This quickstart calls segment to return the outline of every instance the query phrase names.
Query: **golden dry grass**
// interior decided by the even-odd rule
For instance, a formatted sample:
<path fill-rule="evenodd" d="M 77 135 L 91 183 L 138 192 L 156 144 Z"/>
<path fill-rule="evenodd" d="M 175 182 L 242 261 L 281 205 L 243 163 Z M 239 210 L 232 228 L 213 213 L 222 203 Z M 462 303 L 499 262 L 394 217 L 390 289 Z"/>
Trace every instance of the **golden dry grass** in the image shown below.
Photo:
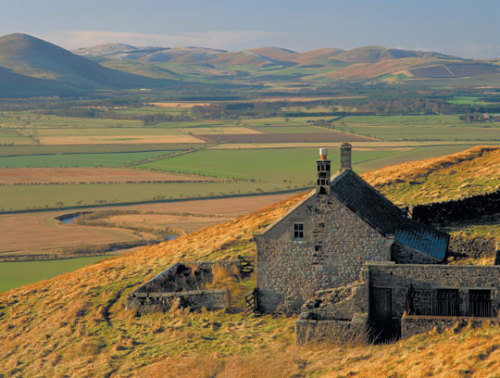
<path fill-rule="evenodd" d="M 362 174 L 363 178 L 369 182 L 395 202 L 399 203 L 414 204 L 457 199 L 494 191 L 500 188 L 500 146 L 479 146 L 464 151 L 443 157 L 426 159 L 419 161 L 386 167 L 375 171 Z"/>

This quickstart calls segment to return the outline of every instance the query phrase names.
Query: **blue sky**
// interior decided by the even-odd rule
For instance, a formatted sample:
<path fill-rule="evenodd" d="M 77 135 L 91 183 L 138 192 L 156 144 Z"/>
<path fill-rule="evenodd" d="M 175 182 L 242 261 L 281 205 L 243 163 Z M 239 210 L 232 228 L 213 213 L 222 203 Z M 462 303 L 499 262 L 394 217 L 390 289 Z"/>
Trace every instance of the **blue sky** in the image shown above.
<path fill-rule="evenodd" d="M 322 47 L 334 47 L 346 49 L 369 45 L 435 51 L 471 58 L 500 58 L 500 0 L 490 0 L 287 0 L 231 0 L 99 0 L 0 0 L 0 35 L 16 32 L 28 33 L 70 49 L 104 43 L 121 42 L 135 45 L 176 46 L 200 46 L 236 50 L 266 46 L 278 46 L 300 51 L 306 51 Z"/>

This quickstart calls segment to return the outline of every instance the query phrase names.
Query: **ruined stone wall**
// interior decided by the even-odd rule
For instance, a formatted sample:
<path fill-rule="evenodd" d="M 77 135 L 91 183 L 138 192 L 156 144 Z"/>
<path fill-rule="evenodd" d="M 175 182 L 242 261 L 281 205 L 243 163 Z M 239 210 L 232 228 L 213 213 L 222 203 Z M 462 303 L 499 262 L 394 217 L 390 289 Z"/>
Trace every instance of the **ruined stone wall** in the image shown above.
<path fill-rule="evenodd" d="M 385 238 L 372 228 L 333 196 L 321 195 L 313 195 L 276 224 L 263 236 L 256 235 L 257 247 L 257 286 L 259 290 L 259 306 L 261 311 L 266 312 L 283 311 L 287 313 L 298 313 L 305 300 L 312 297 L 317 290 L 346 285 L 358 280 L 362 265 L 367 261 L 389 261 L 392 239 Z M 296 222 L 304 223 L 304 241 L 294 241 L 293 227 Z"/>
<path fill-rule="evenodd" d="M 485 323 L 498 325 L 499 324 L 498 320 L 487 318 L 461 317 L 450 317 L 428 316 L 421 316 L 407 315 L 405 314 L 401 320 L 401 337 L 405 339 L 417 334 L 428 332 L 435 328 L 437 332 L 441 333 L 446 329 L 454 327 L 460 329 L 469 325 L 473 328 L 479 327 Z"/>
<path fill-rule="evenodd" d="M 500 214 L 500 189 L 495 190 L 497 191 L 488 194 L 480 195 L 466 198 L 455 201 L 449 201 L 415 206 L 412 211 L 412 219 L 423 223 L 444 226 L 457 222 L 461 222 L 482 217 L 486 215 L 491 215 Z"/>
<path fill-rule="evenodd" d="M 392 288 L 392 311 L 394 317 L 401 317 L 406 309 L 407 292 L 411 284 L 414 289 L 430 289 L 443 288 L 459 290 L 460 304 L 460 313 L 465 314 L 469 313 L 469 289 L 486 289 L 491 290 L 491 302 L 493 310 L 498 312 L 500 305 L 500 266 L 484 266 L 436 265 L 398 264 L 384 263 L 367 263 L 369 287 Z"/>
<path fill-rule="evenodd" d="M 199 311 L 203 308 L 210 310 L 222 309 L 228 304 L 229 298 L 226 290 L 204 290 L 207 284 L 212 283 L 214 278 L 213 268 L 218 266 L 243 277 L 241 261 L 230 260 L 226 261 L 192 262 L 180 262 L 173 265 L 132 292 L 127 298 L 127 309 L 131 309 L 141 314 L 158 311 L 168 311 L 174 303 L 178 302 L 178 307 L 187 307 L 195 311 Z"/>
<path fill-rule="evenodd" d="M 317 291 L 314 297 L 305 302 L 301 309 L 300 319 L 317 320 L 351 320 L 356 313 L 368 313 L 369 309 L 369 288 L 365 273 L 367 269 L 363 269 L 361 275 L 363 280 L 346 286 Z"/>
<path fill-rule="evenodd" d="M 209 311 L 218 310 L 225 308 L 228 302 L 227 290 L 197 290 L 195 291 L 163 293 L 157 293 L 137 292 L 130 295 L 127 299 L 127 310 L 136 310 L 137 313 L 142 314 L 154 312 L 167 311 L 176 303 L 176 306 L 183 308 L 188 308 L 193 311 L 200 311 L 204 308 Z"/>
<path fill-rule="evenodd" d="M 178 262 L 156 276 L 137 289 L 136 292 L 165 292 L 172 292 L 196 290 L 202 289 L 205 284 L 212 282 L 213 278 L 212 270 L 215 265 L 220 266 L 228 270 L 239 270 L 239 261 L 231 260 L 226 261 L 190 262 Z"/>

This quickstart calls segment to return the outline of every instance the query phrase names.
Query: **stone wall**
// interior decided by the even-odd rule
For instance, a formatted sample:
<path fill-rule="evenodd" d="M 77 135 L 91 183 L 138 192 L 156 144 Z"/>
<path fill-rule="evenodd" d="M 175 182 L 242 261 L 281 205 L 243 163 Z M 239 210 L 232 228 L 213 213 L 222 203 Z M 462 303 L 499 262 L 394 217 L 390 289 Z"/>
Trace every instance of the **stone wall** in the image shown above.
<path fill-rule="evenodd" d="M 214 277 L 214 267 L 220 267 L 225 269 L 230 273 L 242 278 L 245 274 L 242 270 L 241 261 L 225 260 L 221 261 L 199 262 L 180 262 L 173 265 L 132 292 L 127 298 L 127 309 L 132 309 L 141 314 L 151 312 L 169 310 L 174 303 L 178 302 L 178 307 L 187 307 L 197 312 L 203 308 L 209 310 L 216 310 L 224 308 L 229 303 L 229 297 L 226 290 L 204 290 L 207 284 L 212 284 Z"/>
<path fill-rule="evenodd" d="M 367 263 L 369 287 L 388 288 L 392 289 L 392 308 L 393 316 L 399 318 L 406 310 L 407 292 L 411 285 L 413 289 L 434 289 L 439 288 L 458 289 L 460 298 L 460 314 L 469 314 L 469 289 L 486 289 L 491 291 L 491 302 L 493 310 L 498 312 L 500 305 L 500 266 L 484 266 L 436 265 L 398 264 L 384 263 Z"/>
<path fill-rule="evenodd" d="M 450 252 L 468 257 L 478 258 L 495 256 L 497 249 L 497 243 L 494 237 L 478 237 L 468 238 L 460 236 L 455 236 L 450 238 L 449 249 Z"/>
<path fill-rule="evenodd" d="M 412 210 L 412 219 L 423 223 L 444 226 L 457 222 L 462 222 L 468 220 L 480 218 L 486 215 L 491 215 L 500 214 L 500 188 L 490 194 L 479 195 L 462 199 L 455 201 L 449 201 L 415 206 Z"/>
<path fill-rule="evenodd" d="M 367 319 L 367 314 L 355 314 L 352 320 L 304 320 L 300 319 L 296 321 L 295 332 L 296 344 L 301 345 L 313 342 L 341 343 L 350 342 L 368 342 Z"/>
<path fill-rule="evenodd" d="M 347 285 L 358 280 L 362 266 L 367 261 L 390 261 L 390 249 L 393 239 L 384 237 L 361 219 L 333 196 L 321 195 L 312 195 L 278 222 L 269 228 L 265 235 L 256 235 L 257 247 L 257 286 L 259 290 L 259 306 L 261 311 L 266 312 L 282 311 L 286 313 L 298 313 L 305 300 L 312 297 L 317 290 Z M 294 242 L 294 223 L 304 223 L 304 240 Z"/>
<path fill-rule="evenodd" d="M 446 329 L 451 328 L 460 329 L 469 325 L 474 328 L 479 327 L 485 323 L 499 326 L 499 319 L 467 317 L 450 317 L 428 316 L 417 316 L 404 314 L 401 320 L 401 336 L 403 339 L 408 338 L 414 335 L 428 332 L 435 328 L 437 332 L 441 333 Z"/>

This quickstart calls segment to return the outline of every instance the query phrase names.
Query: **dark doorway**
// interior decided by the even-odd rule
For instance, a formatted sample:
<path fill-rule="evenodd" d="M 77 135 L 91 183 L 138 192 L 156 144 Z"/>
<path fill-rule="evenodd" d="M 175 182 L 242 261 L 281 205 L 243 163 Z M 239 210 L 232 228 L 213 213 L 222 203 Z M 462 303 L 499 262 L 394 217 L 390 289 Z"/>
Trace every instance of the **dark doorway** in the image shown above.
<path fill-rule="evenodd" d="M 469 315 L 476 317 L 492 317 L 491 304 L 491 295 L 490 290 L 469 290 Z"/>
<path fill-rule="evenodd" d="M 383 288 L 371 287 L 370 292 L 370 319 L 371 337 L 373 341 L 380 342 L 387 341 L 395 339 L 398 335 L 397 329 L 394 326 L 392 319 L 392 292 L 391 288 Z"/>

